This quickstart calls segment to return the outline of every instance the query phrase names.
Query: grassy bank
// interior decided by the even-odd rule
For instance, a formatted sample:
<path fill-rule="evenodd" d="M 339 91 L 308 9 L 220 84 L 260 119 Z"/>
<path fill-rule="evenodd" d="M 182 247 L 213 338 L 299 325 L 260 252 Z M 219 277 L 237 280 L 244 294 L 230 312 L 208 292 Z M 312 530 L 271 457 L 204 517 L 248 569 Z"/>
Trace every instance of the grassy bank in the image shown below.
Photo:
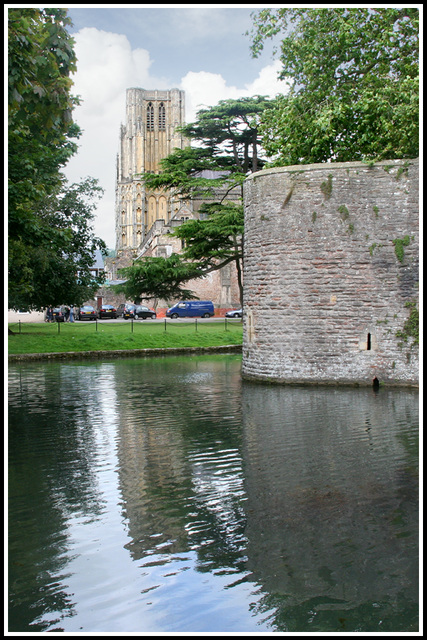
<path fill-rule="evenodd" d="M 29 323 L 14 324 L 8 325 L 15 335 L 9 335 L 8 346 L 8 354 L 55 353 L 118 350 L 201 347 L 212 347 L 242 343 L 242 325 L 240 321 L 227 321 L 205 322 L 201 321 L 179 322 L 170 321 L 164 322 L 138 321 L 126 323 L 116 323 L 106 320 L 98 322 L 70 323 Z"/>

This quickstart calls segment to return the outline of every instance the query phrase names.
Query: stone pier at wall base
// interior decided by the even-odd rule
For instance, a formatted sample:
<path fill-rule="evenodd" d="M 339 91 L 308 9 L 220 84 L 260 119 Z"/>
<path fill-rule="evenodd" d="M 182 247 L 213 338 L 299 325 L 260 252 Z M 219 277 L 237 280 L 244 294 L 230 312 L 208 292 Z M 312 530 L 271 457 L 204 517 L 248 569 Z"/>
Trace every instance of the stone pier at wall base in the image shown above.
<path fill-rule="evenodd" d="M 381 161 L 372 166 L 358 162 L 303 165 L 262 170 L 247 177 L 244 187 L 245 225 L 243 345 L 242 350 L 242 374 L 244 379 L 288 384 L 419 385 L 419 356 L 413 333 L 408 327 L 415 317 L 419 302 L 419 160 Z"/>

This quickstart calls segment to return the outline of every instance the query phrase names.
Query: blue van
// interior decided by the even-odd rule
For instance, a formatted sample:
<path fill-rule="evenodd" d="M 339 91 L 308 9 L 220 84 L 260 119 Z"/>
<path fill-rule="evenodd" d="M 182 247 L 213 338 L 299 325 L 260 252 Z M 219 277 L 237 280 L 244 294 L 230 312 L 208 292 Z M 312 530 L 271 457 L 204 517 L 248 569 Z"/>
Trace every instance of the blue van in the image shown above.
<path fill-rule="evenodd" d="M 197 317 L 208 318 L 214 315 L 214 306 L 212 301 L 182 301 L 177 303 L 166 311 L 166 317 L 174 319 L 180 317 L 182 318 L 187 317 Z"/>

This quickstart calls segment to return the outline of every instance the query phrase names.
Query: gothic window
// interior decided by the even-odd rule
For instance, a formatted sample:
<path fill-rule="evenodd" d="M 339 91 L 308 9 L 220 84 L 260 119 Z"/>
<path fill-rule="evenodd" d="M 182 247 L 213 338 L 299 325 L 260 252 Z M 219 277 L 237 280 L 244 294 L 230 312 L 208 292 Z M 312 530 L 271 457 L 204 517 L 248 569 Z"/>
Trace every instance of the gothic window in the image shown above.
<path fill-rule="evenodd" d="M 154 130 L 154 109 L 153 104 L 149 101 L 147 108 L 147 130 Z"/>
<path fill-rule="evenodd" d="M 161 102 L 159 108 L 159 129 L 163 130 L 166 128 L 166 124 L 165 107 L 163 102 Z"/>

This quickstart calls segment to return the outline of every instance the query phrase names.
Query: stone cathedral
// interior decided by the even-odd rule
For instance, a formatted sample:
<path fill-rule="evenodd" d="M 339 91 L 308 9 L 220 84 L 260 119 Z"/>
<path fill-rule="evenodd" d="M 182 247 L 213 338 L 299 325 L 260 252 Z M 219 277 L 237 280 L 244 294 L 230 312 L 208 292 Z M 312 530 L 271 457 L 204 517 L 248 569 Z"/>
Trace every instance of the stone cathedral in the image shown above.
<path fill-rule="evenodd" d="M 164 192 L 151 192 L 146 190 L 140 178 L 141 174 L 147 172 L 157 172 L 159 168 L 159 161 L 171 153 L 175 147 L 182 148 L 190 144 L 175 130 L 184 123 L 185 113 L 184 92 L 178 89 L 164 90 L 147 90 L 140 88 L 128 88 L 126 98 L 126 124 L 121 126 L 120 132 L 119 151 L 117 159 L 116 194 L 116 248 L 118 252 L 128 249 L 137 251 L 156 220 L 169 221 L 173 215 L 174 203 L 170 195 Z"/>
<path fill-rule="evenodd" d="M 177 132 L 178 127 L 185 124 L 185 93 L 179 89 L 161 90 L 146 90 L 142 88 L 128 88 L 126 95 L 126 124 L 120 127 L 119 150 L 117 158 L 116 193 L 116 268 L 126 266 L 135 258 L 154 256 L 167 257 L 182 250 L 181 241 L 169 235 L 174 228 L 189 219 L 198 218 L 202 199 L 181 200 L 173 197 L 170 192 L 163 190 L 149 191 L 143 183 L 140 174 L 160 171 L 160 160 L 169 155 L 174 149 L 189 146 L 190 142 Z M 212 299 L 216 307 L 239 306 L 239 294 L 234 265 L 228 265 L 206 277 L 189 283 L 189 287 L 202 299 Z M 218 192 L 218 196 L 238 201 L 240 193 L 228 194 Z M 216 177 L 207 175 L 214 172 L 206 172 L 205 178 Z"/>

